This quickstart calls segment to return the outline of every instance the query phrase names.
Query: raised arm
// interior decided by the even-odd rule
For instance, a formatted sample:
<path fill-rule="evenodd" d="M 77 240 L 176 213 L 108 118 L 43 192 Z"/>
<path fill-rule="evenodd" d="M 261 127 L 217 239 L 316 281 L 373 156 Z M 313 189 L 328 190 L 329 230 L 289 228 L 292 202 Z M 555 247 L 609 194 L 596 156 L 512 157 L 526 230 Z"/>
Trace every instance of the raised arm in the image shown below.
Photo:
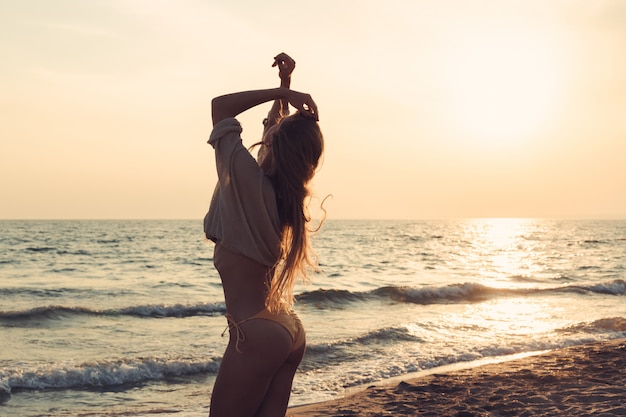
<path fill-rule="evenodd" d="M 247 91 L 229 94 L 217 97 L 212 100 L 212 113 L 213 125 L 226 118 L 235 117 L 241 113 L 251 108 L 269 101 L 278 100 L 285 100 L 296 108 L 306 117 L 319 120 L 317 106 L 309 94 L 294 91 L 287 88 L 279 87 L 280 88 Z"/>
<path fill-rule="evenodd" d="M 278 67 L 279 71 L 280 87 L 285 88 L 290 88 L 291 80 L 291 75 L 296 65 L 295 61 L 288 55 L 284 53 L 281 53 L 274 57 L 274 62 L 271 67 Z M 272 126 L 279 122 L 283 118 L 290 114 L 288 101 L 283 99 L 284 100 L 275 100 L 273 105 L 263 122 L 264 126 L 264 132 Z"/>

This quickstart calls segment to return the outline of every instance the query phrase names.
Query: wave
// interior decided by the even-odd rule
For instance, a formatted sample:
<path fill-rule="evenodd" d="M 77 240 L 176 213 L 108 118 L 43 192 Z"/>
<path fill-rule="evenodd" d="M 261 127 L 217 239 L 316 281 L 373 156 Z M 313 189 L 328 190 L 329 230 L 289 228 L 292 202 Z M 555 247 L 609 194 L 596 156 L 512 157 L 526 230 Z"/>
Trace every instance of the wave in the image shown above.
<path fill-rule="evenodd" d="M 613 333 L 626 332 L 626 318 L 620 317 L 612 317 L 608 318 L 604 318 L 589 322 L 580 323 L 556 330 L 561 333 L 604 333 L 609 332 Z"/>
<path fill-rule="evenodd" d="M 396 327 L 390 327 L 374 330 L 358 337 L 332 342 L 320 344 L 311 344 L 307 345 L 307 355 L 325 353 L 332 349 L 344 347 L 351 347 L 357 344 L 360 346 L 389 343 L 395 343 L 403 341 L 412 342 L 422 342 L 422 339 L 411 334 L 407 327 L 401 326 Z"/>
<path fill-rule="evenodd" d="M 354 292 L 346 290 L 329 290 L 321 289 L 296 295 L 297 303 L 322 308 L 343 307 L 346 303 L 365 302 L 380 299 L 389 300 L 398 303 L 407 303 L 424 305 L 454 303 L 471 303 L 484 301 L 492 298 L 536 295 L 558 293 L 597 294 L 619 296 L 626 296 L 626 280 L 614 280 L 609 282 L 587 285 L 570 285 L 547 288 L 495 288 L 476 283 L 462 283 L 436 287 L 422 287 L 386 286 L 363 292 Z M 51 305 L 16 311 L 0 311 L 0 325 L 9 326 L 23 325 L 32 320 L 38 321 L 70 318 L 74 316 L 129 316 L 143 318 L 160 318 L 175 317 L 180 318 L 198 316 L 211 316 L 226 313 L 225 304 L 221 303 L 203 303 L 191 305 L 183 304 L 151 304 L 101 310 L 78 306 Z M 14 295 L 25 290 L 29 295 L 61 296 L 66 290 L 5 289 L 0 291 L 0 295 Z"/>
<path fill-rule="evenodd" d="M 566 337 L 548 338 L 530 338 L 507 344 L 498 343 L 475 347 L 469 345 L 464 348 L 460 346 L 447 354 L 426 357 L 419 361 L 419 369 L 412 369 L 418 365 L 412 361 L 407 361 L 407 369 L 401 373 L 433 368 L 439 366 L 481 359 L 548 350 L 586 343 L 626 337 L 626 317 L 611 317 L 576 324 L 555 331 Z M 302 372 L 310 372 L 351 362 L 362 362 L 372 359 L 376 361 L 383 355 L 389 353 L 389 348 L 401 350 L 401 343 L 425 345 L 425 350 L 429 350 L 428 341 L 414 334 L 409 326 L 388 327 L 374 330 L 362 335 L 326 343 L 314 343 L 307 345 L 307 353 L 301 365 Z"/>
<path fill-rule="evenodd" d="M 324 343 L 315 343 L 307 344 L 307 351 L 304 360 L 300 366 L 301 370 L 306 372 L 352 361 L 362 361 L 368 358 L 379 355 L 390 347 L 402 342 L 415 343 L 422 343 L 425 341 L 419 337 L 412 334 L 406 326 L 398 326 L 396 327 L 388 327 L 374 330 L 363 335 L 351 338 Z"/>
<path fill-rule="evenodd" d="M 146 358 L 93 361 L 80 364 L 58 364 L 32 369 L 9 368 L 0 371 L 0 392 L 10 393 L 15 391 L 61 389 L 77 389 L 110 387 L 125 385 L 134 385 L 157 380 L 163 380 L 167 378 L 205 373 L 216 373 L 219 366 L 219 360 L 214 358 L 154 358 Z"/>
<path fill-rule="evenodd" d="M 296 296 L 297 301 L 308 304 L 340 303 L 355 301 L 366 301 L 368 297 L 366 293 L 358 292 L 352 292 L 347 290 L 325 289 L 320 289 L 310 292 L 305 292 Z"/>
<path fill-rule="evenodd" d="M 114 297 L 123 294 L 128 294 L 132 291 L 128 290 L 110 289 L 105 290 L 91 289 L 71 288 L 67 287 L 53 288 L 13 287 L 7 288 L 0 288 L 0 297 L 5 296 L 21 296 L 47 298 L 55 298 L 64 297 L 68 295 L 91 296 L 97 295 L 100 296 L 110 296 Z"/>
<path fill-rule="evenodd" d="M 466 302 L 481 301 L 494 296 L 507 294 L 516 290 L 498 289 L 475 283 L 461 283 L 438 287 L 422 287 L 388 286 L 382 287 L 366 292 L 353 292 L 345 290 L 328 290 L 320 289 L 315 291 L 303 293 L 295 297 L 298 302 L 315 305 L 324 304 L 342 304 L 347 302 L 364 301 L 383 298 L 402 303 L 426 304 L 433 304 L 455 302 Z"/>
<path fill-rule="evenodd" d="M 5 367 L 0 370 L 0 404 L 12 393 L 37 390 L 58 390 L 77 389 L 98 390 L 110 388 L 128 389 L 153 381 L 161 381 L 179 377 L 187 378 L 202 374 L 215 374 L 219 367 L 219 357 L 201 357 L 162 356 L 90 361 L 79 363 L 60 363 L 28 367 Z M 575 325 L 566 329 L 570 334 L 565 338 L 533 338 L 508 345 L 499 343 L 489 344 L 476 348 L 469 346 L 448 354 L 425 357 L 420 360 L 392 361 L 365 374 L 361 372 L 347 373 L 337 381 L 344 388 L 388 377 L 449 364 L 513 354 L 560 348 L 585 343 L 623 337 L 626 331 L 626 318 L 612 317 Z M 328 343 L 310 344 L 300 370 L 305 373 L 329 368 L 351 362 L 363 362 L 371 359 L 375 360 L 399 342 L 416 343 L 428 343 L 414 334 L 405 325 L 376 329 L 359 336 Z M 589 337 L 588 332 L 603 335 Z"/>
<path fill-rule="evenodd" d="M 375 290 L 371 293 L 380 297 L 388 298 L 394 301 L 418 304 L 435 304 L 449 302 L 469 302 L 482 301 L 495 295 L 507 293 L 509 290 L 498 289 L 475 283 L 464 283 L 460 284 L 453 284 L 442 287 L 426 287 L 422 288 L 404 287 L 393 287 L 395 286 L 383 287 Z"/>
<path fill-rule="evenodd" d="M 353 292 L 345 290 L 329 290 L 321 289 L 314 291 L 306 292 L 296 296 L 296 301 L 316 306 L 334 304 L 338 305 L 350 302 L 366 301 L 376 298 L 381 298 L 391 300 L 395 302 L 427 305 L 432 304 L 478 302 L 498 297 L 524 296 L 557 293 L 563 293 L 596 294 L 622 296 L 626 295 L 626 281 L 620 279 L 603 283 L 584 285 L 572 285 L 544 288 L 496 288 L 477 283 L 466 282 L 437 287 L 422 287 L 388 286 L 378 288 L 365 292 Z"/>
<path fill-rule="evenodd" d="M 373 342 L 377 343 L 382 342 L 397 342 L 401 341 L 418 342 L 423 342 L 422 339 L 410 333 L 410 332 L 407 328 L 402 326 L 403 327 L 394 327 L 384 328 L 372 331 L 362 336 L 352 339 L 355 343 L 366 344 Z"/>
<path fill-rule="evenodd" d="M 618 295 L 626 295 L 626 281 L 622 280 L 615 280 L 610 282 L 597 284 L 588 287 L 589 291 L 601 294 Z"/>
<path fill-rule="evenodd" d="M 58 249 L 54 247 L 49 247 L 43 246 L 41 247 L 29 247 L 25 248 L 26 251 L 31 252 L 48 252 L 53 251 Z"/>
<path fill-rule="evenodd" d="M 32 320 L 39 322 L 46 319 L 49 320 L 62 319 L 74 316 L 128 316 L 144 318 L 158 318 L 175 317 L 179 318 L 197 316 L 211 316 L 225 313 L 226 309 L 224 303 L 204 303 L 206 304 L 186 305 L 181 304 L 169 305 L 151 305 L 133 306 L 124 308 L 114 309 L 100 310 L 83 307 L 50 306 L 40 307 L 25 310 L 15 311 L 0 311 L 0 323 L 8 326 L 15 325 Z"/>

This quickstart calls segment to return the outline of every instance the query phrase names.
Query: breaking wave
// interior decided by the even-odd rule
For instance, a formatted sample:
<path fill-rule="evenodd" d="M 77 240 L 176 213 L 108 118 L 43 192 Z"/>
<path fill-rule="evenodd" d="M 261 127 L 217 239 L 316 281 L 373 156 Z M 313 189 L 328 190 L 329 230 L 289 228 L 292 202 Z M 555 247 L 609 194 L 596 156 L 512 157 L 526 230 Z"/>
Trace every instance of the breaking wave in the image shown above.
<path fill-rule="evenodd" d="M 321 289 L 314 291 L 302 293 L 296 297 L 299 302 L 307 304 L 340 304 L 350 302 L 366 301 L 375 298 L 381 298 L 403 303 L 424 304 L 458 303 L 477 302 L 499 297 L 509 297 L 574 292 L 584 294 L 597 294 L 621 296 L 626 295 L 626 282 L 622 280 L 615 280 L 592 285 L 572 285 L 543 288 L 496 288 L 477 283 L 466 282 L 438 287 L 421 287 L 387 286 L 364 292 L 353 292 L 345 290 L 329 290 Z"/>

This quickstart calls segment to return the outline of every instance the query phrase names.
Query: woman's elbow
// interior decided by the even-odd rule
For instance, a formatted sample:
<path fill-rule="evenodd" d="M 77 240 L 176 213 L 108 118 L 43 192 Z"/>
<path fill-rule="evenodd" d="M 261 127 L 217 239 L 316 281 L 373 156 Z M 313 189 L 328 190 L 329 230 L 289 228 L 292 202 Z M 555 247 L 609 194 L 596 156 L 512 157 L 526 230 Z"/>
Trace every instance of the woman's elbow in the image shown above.
<path fill-rule="evenodd" d="M 214 125 L 220 121 L 227 117 L 225 114 L 221 100 L 222 96 L 220 96 L 212 99 L 211 104 L 211 113 L 213 125 Z"/>

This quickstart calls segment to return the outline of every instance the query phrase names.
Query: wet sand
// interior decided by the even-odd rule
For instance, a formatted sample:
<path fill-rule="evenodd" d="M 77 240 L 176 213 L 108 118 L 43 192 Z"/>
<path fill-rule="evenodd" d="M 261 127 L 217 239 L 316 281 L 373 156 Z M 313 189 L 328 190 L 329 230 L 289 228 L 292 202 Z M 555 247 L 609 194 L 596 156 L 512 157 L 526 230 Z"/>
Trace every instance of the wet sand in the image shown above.
<path fill-rule="evenodd" d="M 286 414 L 292 417 L 339 417 L 428 416 L 447 417 L 526 416 L 626 416 L 626 338 L 611 341 L 575 346 L 525 358 L 445 373 L 438 373 L 385 385 L 370 386 L 360 391 L 335 400 L 292 408 Z"/>

